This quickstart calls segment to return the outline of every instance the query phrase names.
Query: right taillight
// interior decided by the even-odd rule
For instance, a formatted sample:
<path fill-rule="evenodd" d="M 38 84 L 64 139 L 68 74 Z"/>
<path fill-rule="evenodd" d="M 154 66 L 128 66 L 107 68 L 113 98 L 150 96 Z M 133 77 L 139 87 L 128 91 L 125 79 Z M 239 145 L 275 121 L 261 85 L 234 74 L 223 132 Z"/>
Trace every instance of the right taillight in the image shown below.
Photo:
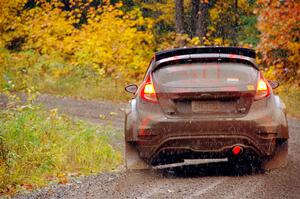
<path fill-rule="evenodd" d="M 259 100 L 264 98 L 270 95 L 270 89 L 267 82 L 264 78 L 260 72 L 259 75 L 257 85 L 256 91 L 255 100 Z"/>

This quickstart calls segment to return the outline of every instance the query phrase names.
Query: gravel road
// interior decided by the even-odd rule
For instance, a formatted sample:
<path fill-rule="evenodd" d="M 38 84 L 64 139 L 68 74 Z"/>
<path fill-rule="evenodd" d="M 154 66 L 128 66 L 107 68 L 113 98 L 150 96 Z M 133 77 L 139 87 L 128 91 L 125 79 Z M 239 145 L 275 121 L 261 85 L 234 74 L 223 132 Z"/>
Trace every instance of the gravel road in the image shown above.
<path fill-rule="evenodd" d="M 256 172 L 239 176 L 233 175 L 222 167 L 220 164 L 197 168 L 197 173 L 194 169 L 184 175 L 175 175 L 171 172 L 153 171 L 149 170 L 145 171 L 122 171 L 114 173 L 106 173 L 94 176 L 84 177 L 73 181 L 66 185 L 53 185 L 43 189 L 28 194 L 15 196 L 18 198 L 142 198 L 222 198 L 300 198 L 300 122 L 293 118 L 289 118 L 290 135 L 288 165 L 286 168 L 279 169 L 269 172 Z M 123 120 L 122 108 L 124 104 L 83 100 L 77 100 L 69 98 L 61 98 L 44 95 L 39 98 L 40 102 L 44 103 L 47 107 L 52 108 L 57 107 L 60 111 L 75 117 L 89 121 L 93 123 L 110 123 L 117 128 L 122 128 Z M 100 120 L 98 115 L 105 115 L 106 120 Z"/>

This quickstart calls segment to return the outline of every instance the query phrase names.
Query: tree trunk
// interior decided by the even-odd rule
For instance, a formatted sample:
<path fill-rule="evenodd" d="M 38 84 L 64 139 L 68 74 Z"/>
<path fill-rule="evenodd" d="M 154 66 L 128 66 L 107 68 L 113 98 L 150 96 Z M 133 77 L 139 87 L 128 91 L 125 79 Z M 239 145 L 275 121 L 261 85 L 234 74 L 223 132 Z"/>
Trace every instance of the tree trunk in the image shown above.
<path fill-rule="evenodd" d="M 175 23 L 176 33 L 181 34 L 185 33 L 184 32 L 184 11 L 183 0 L 175 0 Z"/>
<path fill-rule="evenodd" d="M 197 22 L 198 18 L 199 6 L 199 0 L 192 0 L 191 16 L 191 36 L 194 37 L 196 36 Z"/>
<path fill-rule="evenodd" d="M 238 44 L 237 37 L 237 33 L 239 28 L 238 27 L 238 15 L 239 17 L 238 12 L 238 0 L 235 0 L 234 3 L 233 7 L 234 13 L 234 20 L 233 24 L 234 22 L 233 27 L 232 38 L 233 46 L 237 46 Z"/>
<path fill-rule="evenodd" d="M 198 14 L 197 22 L 196 33 L 196 37 L 197 35 L 200 39 L 201 43 L 203 43 L 203 37 L 205 37 L 207 32 L 207 28 L 209 24 L 209 15 L 208 10 L 209 6 L 208 3 L 200 3 Z"/>

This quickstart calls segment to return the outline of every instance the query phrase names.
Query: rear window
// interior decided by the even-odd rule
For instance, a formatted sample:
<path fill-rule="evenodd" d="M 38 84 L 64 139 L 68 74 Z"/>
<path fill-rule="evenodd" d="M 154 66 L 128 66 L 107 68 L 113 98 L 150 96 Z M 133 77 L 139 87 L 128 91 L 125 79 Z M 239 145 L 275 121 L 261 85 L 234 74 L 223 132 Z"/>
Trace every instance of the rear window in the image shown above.
<path fill-rule="evenodd" d="M 189 63 L 187 64 L 181 64 L 175 65 L 165 66 L 155 71 L 153 77 L 156 82 L 162 86 L 169 87 L 213 87 L 228 86 L 243 85 L 250 84 L 255 82 L 257 77 L 258 71 L 254 68 L 248 65 L 240 63 Z"/>

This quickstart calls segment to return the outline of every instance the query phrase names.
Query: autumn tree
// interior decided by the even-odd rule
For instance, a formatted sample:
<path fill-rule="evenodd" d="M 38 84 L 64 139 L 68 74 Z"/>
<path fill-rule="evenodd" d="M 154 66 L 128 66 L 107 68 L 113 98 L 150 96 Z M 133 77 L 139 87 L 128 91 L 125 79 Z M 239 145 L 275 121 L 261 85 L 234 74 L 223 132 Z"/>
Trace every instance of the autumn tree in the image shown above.
<path fill-rule="evenodd" d="M 198 7 L 198 12 L 196 19 L 197 23 L 195 25 L 195 36 L 196 36 L 202 39 L 202 38 L 206 36 L 207 31 L 209 24 L 209 12 L 208 14 L 209 9 L 209 5 L 208 1 L 201 1 L 200 3 L 196 8 Z"/>
<path fill-rule="evenodd" d="M 277 78 L 283 80 L 287 80 L 287 79 L 298 82 L 300 85 L 300 65 L 299 67 L 300 59 L 300 2 L 296 0 L 280 1 L 258 0 L 259 9 L 259 14 L 258 27 L 261 33 L 260 42 L 258 46 L 258 50 L 262 57 L 262 61 L 269 67 L 274 68 Z"/>
<path fill-rule="evenodd" d="M 183 34 L 184 32 L 184 9 L 183 2 L 185 1 L 181 0 L 175 0 L 175 22 L 176 32 L 180 34 Z"/>
<path fill-rule="evenodd" d="M 196 34 L 196 28 L 198 15 L 199 9 L 199 0 L 191 0 L 191 35 L 194 37 Z"/>
<path fill-rule="evenodd" d="M 23 88 L 30 85 L 39 85 L 35 83 L 42 79 L 49 82 L 56 82 L 67 77 L 72 77 L 89 82 L 94 82 L 101 79 L 118 77 L 124 80 L 135 79 L 139 79 L 146 68 L 154 50 L 154 39 L 152 30 L 153 24 L 153 19 L 142 17 L 142 12 L 136 7 L 131 9 L 125 8 L 123 4 L 119 2 L 113 4 L 109 2 L 91 6 L 94 1 L 71 0 L 67 1 L 52 0 L 54 1 L 42 0 L 38 1 L 18 0 L 10 1 L 0 0 L 0 86 L 6 85 L 10 82 L 16 82 L 18 88 Z M 86 12 L 85 22 L 82 21 L 81 14 Z M 71 9 L 66 9 L 67 4 Z"/>

